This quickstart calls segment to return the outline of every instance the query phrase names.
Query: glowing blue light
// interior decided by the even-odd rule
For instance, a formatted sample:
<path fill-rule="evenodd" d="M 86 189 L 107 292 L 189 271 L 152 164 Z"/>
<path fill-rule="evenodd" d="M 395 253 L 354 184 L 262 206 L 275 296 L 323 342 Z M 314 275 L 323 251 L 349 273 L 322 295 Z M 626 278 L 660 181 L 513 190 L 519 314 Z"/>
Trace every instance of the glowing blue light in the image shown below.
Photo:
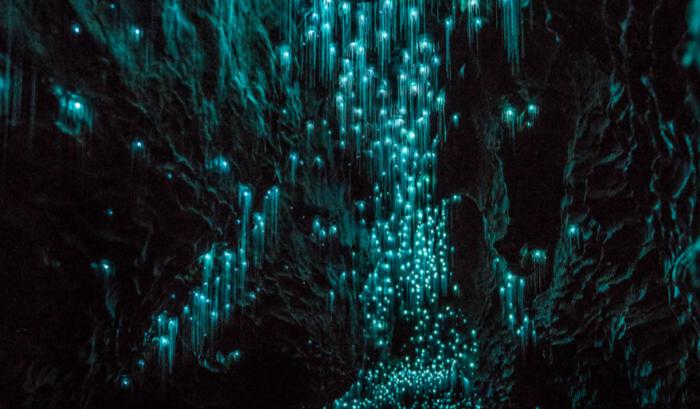
<path fill-rule="evenodd" d="M 132 382 L 129 376 L 125 375 L 122 375 L 119 380 L 119 384 L 122 389 L 129 389 L 131 386 Z"/>
<path fill-rule="evenodd" d="M 102 259 L 98 261 L 91 263 L 91 267 L 94 272 L 100 275 L 105 278 L 108 278 L 112 276 L 114 272 L 114 268 L 112 262 L 107 259 Z"/>
<path fill-rule="evenodd" d="M 55 122 L 56 126 L 65 134 L 74 136 L 82 134 L 86 130 L 90 131 L 92 128 L 93 115 L 84 98 L 75 93 L 67 91 L 59 86 L 53 86 L 53 92 L 58 100 L 58 117 Z"/>
<path fill-rule="evenodd" d="M 142 140 L 138 139 L 136 139 L 132 141 L 131 145 L 132 151 L 136 152 L 140 152 L 144 150 L 145 148 L 145 144 Z"/>
<path fill-rule="evenodd" d="M 220 155 L 214 158 L 207 164 L 207 168 L 211 171 L 222 174 L 227 174 L 231 171 L 231 166 L 228 160 L 224 156 Z"/>
<path fill-rule="evenodd" d="M 510 121 L 514 119 L 516 114 L 515 110 L 513 107 L 507 106 L 505 109 L 504 107 L 503 116 L 506 121 Z"/>
<path fill-rule="evenodd" d="M 380 360 L 374 370 L 357 375 L 363 389 L 352 387 L 336 407 L 392 407 L 407 397 L 458 400 L 456 407 L 479 407 L 471 402 L 478 343 L 475 336 L 466 343 L 470 330 L 461 323 L 462 313 L 444 306 L 444 298 L 459 291 L 448 261 L 453 250 L 447 232 L 455 197 L 437 200 L 437 157 L 451 124 L 459 126 L 459 114 L 446 114 L 446 93 L 441 87 L 442 63 L 451 76 L 449 53 L 451 36 L 457 21 L 455 0 L 453 12 L 444 22 L 445 46 L 438 45 L 424 33 L 432 10 L 424 0 L 374 2 L 320 0 L 303 3 L 310 8 L 295 12 L 298 2 L 290 1 L 288 21 L 293 26 L 299 17 L 299 34 L 282 39 L 286 44 L 276 50 L 278 74 L 284 83 L 290 80 L 294 56 L 302 69 L 298 75 L 309 88 L 319 86 L 333 98 L 330 113 L 320 110 L 311 118 L 298 118 L 283 108 L 280 112 L 301 125 L 301 136 L 290 148 L 286 163 L 281 164 L 276 180 L 284 188 L 300 179 L 314 205 L 324 207 L 329 199 L 343 201 L 346 196 L 325 191 L 338 164 L 358 165 L 371 181 L 372 190 L 346 214 L 336 212 L 298 221 L 308 228 L 313 246 L 329 250 L 339 242 L 352 249 L 352 265 L 374 267 L 363 274 L 327 271 L 328 287 L 318 294 L 326 299 L 332 325 L 341 319 L 347 319 L 354 335 L 371 351 L 392 351 L 393 333 L 400 320 L 414 330 L 406 347 L 410 352 L 400 361 Z M 232 243 L 220 243 L 200 257 L 201 284 L 194 290 L 182 312 L 183 332 L 180 340 L 201 362 L 213 353 L 208 347 L 240 305 L 252 304 L 258 293 L 245 288 L 248 264 L 259 268 L 264 260 L 273 260 L 276 219 L 283 207 L 278 186 L 255 186 L 264 193 L 239 185 Z M 507 272 L 506 262 L 498 274 L 502 305 L 513 333 L 526 334 L 531 328 L 522 327 L 524 280 Z M 462 12 L 467 13 L 470 36 L 480 24 L 479 1 L 461 2 Z M 521 117 L 529 119 L 527 108 L 522 115 L 509 105 L 501 114 L 508 128 L 522 127 Z M 513 56 L 514 21 L 505 19 L 509 58 Z M 513 18 L 510 6 L 494 2 L 498 17 L 503 11 Z M 154 331 L 155 336 L 165 336 L 174 345 L 166 331 Z M 169 355 L 159 361 L 167 368 Z M 397 69 L 389 68 L 396 58 Z M 344 150 L 339 156 L 336 146 Z"/>
<path fill-rule="evenodd" d="M 140 41 L 143 37 L 144 32 L 141 28 L 137 27 L 132 27 L 129 31 L 129 33 L 131 41 L 135 43 Z"/>
<path fill-rule="evenodd" d="M 572 254 L 580 248 L 583 236 L 580 228 L 577 224 L 572 224 L 567 228 L 566 233 L 566 240 L 568 247 L 569 253 Z"/>

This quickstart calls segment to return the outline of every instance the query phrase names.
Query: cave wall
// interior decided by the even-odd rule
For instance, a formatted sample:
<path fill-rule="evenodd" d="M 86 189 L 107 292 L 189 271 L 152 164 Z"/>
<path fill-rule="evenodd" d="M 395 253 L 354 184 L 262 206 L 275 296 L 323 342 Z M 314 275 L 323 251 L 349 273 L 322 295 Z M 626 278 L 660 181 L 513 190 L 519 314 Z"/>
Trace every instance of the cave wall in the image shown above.
<path fill-rule="evenodd" d="M 208 8 L 161 9 L 120 1 L 121 12 L 147 30 L 152 48 L 138 48 L 120 36 L 107 3 L 37 1 L 2 5 L 3 52 L 24 77 L 23 106 L 36 105 L 36 111 L 25 110 L 3 128 L 2 240 L 7 256 L 2 258 L 2 326 L 0 395 L 13 407 L 105 407 L 136 402 L 173 407 L 222 407 L 234 400 L 250 407 L 320 407 L 343 394 L 358 369 L 362 350 L 350 308 L 333 317 L 328 314 L 328 293 L 334 279 L 351 264 L 353 249 L 341 244 L 332 248 L 309 242 L 311 220 L 318 214 L 341 223 L 352 211 L 346 204 L 367 189 L 358 174 L 300 172 L 304 182 L 284 192 L 278 249 L 248 281 L 256 299 L 215 347 L 216 352 L 242 351 L 243 357 L 235 371 L 212 362 L 183 361 L 166 394 L 157 373 L 145 369 L 137 380 L 143 389 L 120 392 L 121 373 L 133 373 L 138 360 L 149 355 L 138 347 L 153 311 L 176 307 L 201 275 L 194 260 L 211 244 L 234 237 L 236 210 L 229 202 L 237 184 L 212 173 L 209 163 L 223 153 L 232 158 L 233 180 L 264 188 L 255 195 L 259 206 L 265 189 L 284 182 L 276 170 L 289 165 L 289 149 L 303 138 L 304 119 L 317 117 L 326 102 L 322 93 L 286 87 L 275 57 L 282 27 L 276 1 L 208 2 Z M 464 34 L 458 31 L 453 60 L 465 65 L 448 92 L 448 102 L 463 118 L 440 155 L 440 195 L 463 194 L 465 201 L 453 227 L 456 279 L 465 292 L 460 306 L 479 329 L 481 348 L 479 387 L 486 407 L 599 408 L 697 407 L 699 358 L 697 244 L 697 77 L 700 30 L 692 11 L 686 24 L 687 1 L 619 0 L 587 3 L 552 0 L 534 3 L 532 28 L 525 33 L 526 53 L 521 73 L 513 77 L 499 50 L 468 51 Z M 517 271 L 522 245 L 545 247 L 550 258 L 543 286 L 527 290 L 527 308 L 538 331 L 537 342 L 522 349 L 502 320 L 493 262 L 500 256 Z M 50 90 L 57 84 L 89 96 L 95 115 L 95 129 L 87 136 L 70 137 L 55 131 L 55 102 Z M 505 100 L 522 105 L 535 99 L 542 110 L 537 126 L 509 140 L 500 114 Z M 111 261 L 115 274 L 107 280 L 90 267 L 104 258 Z M 69 21 L 80 21 L 84 35 L 71 34 Z M 580 243 L 572 246 L 571 226 L 580 229 Z M 136 141 L 144 142 L 145 150 L 133 152 Z"/>
<path fill-rule="evenodd" d="M 154 313 L 181 309 L 191 288 L 202 280 L 198 258 L 213 243 L 224 243 L 237 236 L 239 221 L 234 199 L 239 182 L 255 187 L 253 206 L 260 209 L 267 189 L 287 183 L 279 170 L 289 171 L 291 146 L 301 141 L 302 118 L 314 118 L 323 100 L 303 97 L 298 85 L 284 83 L 277 57 L 281 26 L 276 1 L 184 3 L 169 2 L 162 9 L 158 2 L 35 1 L 2 3 L 4 69 L 16 70 L 25 85 L 16 98 L 15 118 L 3 117 L 2 238 L 7 252 L 2 258 L 3 289 L 2 360 L 2 407 L 118 407 L 129 404 L 177 407 L 222 407 L 235 400 L 248 407 L 321 405 L 340 395 L 350 380 L 360 343 L 351 334 L 350 314 L 340 307 L 333 318 L 328 314 L 328 293 L 331 283 L 352 259 L 348 244 L 313 243 L 307 240 L 315 215 L 347 224 L 350 193 L 344 175 L 333 172 L 313 173 L 310 163 L 298 165 L 299 187 L 282 189 L 278 244 L 246 282 L 249 295 L 233 329 L 219 337 L 206 361 L 185 354 L 173 379 L 162 379 L 152 350 L 143 342 Z M 94 125 L 90 133 L 68 136 L 56 128 L 56 99 L 51 90 L 58 86 L 79 93 L 88 101 Z M 221 364 L 215 356 L 235 351 L 242 355 L 233 369 Z M 231 159 L 222 165 L 220 155 Z"/>
<path fill-rule="evenodd" d="M 523 351 L 513 345 L 502 325 L 490 325 L 499 316 L 496 308 L 485 308 L 481 319 L 485 326 L 483 364 L 486 368 L 485 391 L 495 402 L 493 407 L 584 407 L 588 408 L 649 407 L 697 407 L 698 330 L 696 293 L 694 289 L 697 183 L 696 67 L 692 64 L 693 34 L 687 32 L 684 18 L 685 2 L 663 1 L 609 1 L 594 4 L 548 1 L 542 9 L 546 30 L 529 33 L 526 73 L 513 92 L 537 93 L 544 112 L 536 130 L 522 137 L 538 154 L 535 159 L 559 163 L 562 189 L 552 182 L 546 199 L 560 204 L 559 216 L 548 222 L 557 229 L 556 233 L 531 228 L 523 232 L 517 217 L 539 218 L 548 211 L 529 196 L 510 189 L 514 183 L 537 192 L 538 173 L 548 167 L 533 162 L 532 151 L 527 159 L 503 150 L 492 154 L 502 160 L 504 171 L 494 172 L 480 184 L 481 195 L 507 190 L 511 206 L 482 206 L 485 219 L 505 220 L 506 227 L 484 238 L 494 244 L 492 256 L 500 251 L 514 265 L 518 257 L 509 257 L 508 249 L 520 247 L 525 240 L 538 241 L 550 251 L 552 271 L 545 288 L 527 292 L 531 310 L 538 332 L 538 345 Z M 493 299 L 494 283 L 483 286 L 481 306 Z M 552 132 L 562 140 L 558 146 L 545 142 Z M 513 167 L 521 180 L 508 179 L 507 166 Z M 691 9 L 689 21 L 696 19 Z"/>

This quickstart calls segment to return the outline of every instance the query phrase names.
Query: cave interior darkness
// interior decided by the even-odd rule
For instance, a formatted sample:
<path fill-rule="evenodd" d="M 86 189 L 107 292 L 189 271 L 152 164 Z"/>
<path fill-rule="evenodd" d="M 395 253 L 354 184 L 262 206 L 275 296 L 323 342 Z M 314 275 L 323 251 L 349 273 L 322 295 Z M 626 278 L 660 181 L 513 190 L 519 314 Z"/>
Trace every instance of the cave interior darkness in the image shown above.
<path fill-rule="evenodd" d="M 700 55 L 700 0 L 70 0 L 5 0 L 0 9 L 0 409 L 221 408 L 378 408 L 533 409 L 700 408 L 700 252 L 698 203 Z"/>

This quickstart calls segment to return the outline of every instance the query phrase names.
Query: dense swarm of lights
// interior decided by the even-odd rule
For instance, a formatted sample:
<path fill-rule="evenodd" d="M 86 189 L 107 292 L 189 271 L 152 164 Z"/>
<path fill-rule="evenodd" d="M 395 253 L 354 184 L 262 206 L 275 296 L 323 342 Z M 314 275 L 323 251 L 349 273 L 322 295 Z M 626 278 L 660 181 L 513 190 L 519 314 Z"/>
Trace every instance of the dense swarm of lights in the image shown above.
<path fill-rule="evenodd" d="M 289 0 L 281 16 L 281 24 L 286 30 L 286 42 L 276 48 L 278 74 L 292 91 L 295 81 L 302 82 L 308 92 L 327 91 L 330 103 L 322 117 L 308 118 L 299 142 L 287 154 L 287 162 L 279 166 L 282 176 L 281 185 L 271 187 L 264 196 L 262 209 L 253 209 L 254 188 L 240 183 L 237 194 L 237 242 L 216 244 L 200 258 L 201 283 L 190 292 L 189 300 L 179 312 L 160 312 L 145 335 L 164 374 L 173 371 L 177 343 L 197 357 L 213 354 L 206 348 L 238 309 L 253 301 L 256 294 L 245 287 L 248 272 L 262 267 L 267 253 L 274 253 L 282 189 L 298 184 L 324 185 L 331 170 L 351 163 L 361 168 L 373 191 L 365 200 L 349 204 L 349 222 L 341 223 L 318 216 L 312 218 L 308 240 L 318 246 L 330 246 L 341 240 L 361 250 L 354 253 L 352 270 L 328 274 L 332 284 L 327 299 L 330 323 L 336 308 L 355 310 L 353 328 L 359 328 L 367 352 L 366 367 L 351 390 L 335 404 L 339 407 L 403 407 L 404 402 L 429 402 L 436 407 L 480 407 L 472 388 L 478 353 L 476 331 L 468 329 L 460 313 L 449 305 L 449 298 L 460 295 L 458 286 L 452 283 L 448 229 L 450 209 L 460 201 L 459 196 L 442 199 L 436 198 L 436 176 L 438 149 L 446 141 L 450 127 L 459 127 L 460 113 L 447 113 L 446 93 L 439 82 L 452 79 L 451 42 L 458 22 L 464 22 L 471 46 L 475 47 L 487 15 L 500 15 L 508 61 L 516 71 L 521 57 L 521 0 L 452 2 L 445 15 L 440 16 L 441 3 L 425 0 L 387 0 L 371 2 L 313 0 L 310 9 L 298 15 L 299 0 Z M 521 304 L 520 283 L 504 276 L 502 291 L 505 318 L 516 335 L 530 330 Z M 412 328 L 401 359 L 389 356 L 397 324 Z M 211 157 L 205 167 L 212 173 L 226 178 L 233 166 L 227 157 L 220 155 Z M 502 117 L 514 131 L 519 117 L 535 120 L 538 109 L 533 103 L 521 116 L 512 108 L 506 108 Z M 439 41 L 426 31 L 435 22 L 441 25 L 445 36 Z M 142 42 L 143 30 L 127 32 L 131 41 Z M 520 328 L 513 327 L 512 310 L 517 310 Z M 373 267 L 362 274 L 355 268 Z"/>

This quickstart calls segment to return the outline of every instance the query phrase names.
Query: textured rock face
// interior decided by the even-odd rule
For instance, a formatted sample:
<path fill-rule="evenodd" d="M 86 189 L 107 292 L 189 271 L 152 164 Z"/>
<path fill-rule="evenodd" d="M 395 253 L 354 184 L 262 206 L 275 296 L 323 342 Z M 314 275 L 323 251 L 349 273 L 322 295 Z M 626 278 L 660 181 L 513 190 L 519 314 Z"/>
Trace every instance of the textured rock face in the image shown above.
<path fill-rule="evenodd" d="M 281 32 L 278 1 L 164 2 L 170 7 L 118 2 L 131 25 L 121 26 L 108 2 L 40 1 L 2 4 L 3 62 L 24 79 L 23 106 L 16 118 L 3 110 L 3 179 L 0 183 L 3 292 L 0 329 L 0 407 L 119 407 L 123 405 L 193 407 L 323 407 L 346 391 L 361 363 L 362 343 L 348 311 L 329 314 L 328 293 L 335 272 L 344 270 L 354 257 L 349 239 L 331 247 L 308 240 L 316 214 L 343 224 L 352 210 L 345 205 L 369 186 L 357 174 L 307 174 L 297 189 L 283 191 L 279 245 L 248 280 L 250 301 L 203 360 L 182 360 L 176 375 L 165 382 L 149 368 L 140 372 L 139 388 L 120 387 L 126 373 L 139 373 L 140 360 L 153 358 L 141 346 L 152 313 L 182 305 L 187 292 L 202 279 L 196 259 L 212 242 L 224 242 L 237 234 L 236 211 L 230 203 L 239 182 L 256 186 L 254 205 L 260 207 L 265 191 L 281 181 L 276 164 L 290 165 L 289 148 L 304 138 L 304 119 L 316 117 L 325 101 L 297 88 L 287 89 L 276 59 Z M 485 407 L 598 408 L 691 408 L 700 406 L 698 370 L 700 347 L 697 200 L 699 17 L 684 18 L 688 2 L 663 0 L 579 2 L 565 1 L 534 2 L 533 27 L 526 31 L 526 55 L 521 74 L 512 80 L 498 49 L 465 55 L 466 39 L 455 40 L 453 62 L 464 65 L 464 77 L 451 83 L 446 100 L 461 114 L 462 124 L 440 155 L 440 195 L 462 193 L 466 199 L 452 226 L 456 280 L 465 291 L 460 305 L 479 330 L 481 349 L 479 384 Z M 527 288 L 526 305 L 537 330 L 537 344 L 521 348 L 501 316 L 494 262 L 500 255 L 517 275 L 541 282 Z M 68 136 L 55 130 L 56 86 L 82 94 L 92 105 L 94 128 L 90 135 Z M 500 117 L 504 99 L 521 105 L 535 99 L 541 111 L 537 126 L 510 139 Z M 545 249 L 549 257 L 547 273 L 536 279 L 518 253 L 525 246 Z M 226 357 L 236 350 L 242 355 L 234 371 Z M 134 44 L 142 28 L 151 47 Z M 100 260 L 109 260 L 109 274 L 100 274 Z M 223 167 L 220 154 L 234 159 Z M 80 21 L 79 36 L 70 25 Z"/>
<path fill-rule="evenodd" d="M 694 66 L 684 70 L 682 59 L 688 40 L 682 18 L 683 2 L 642 1 L 609 1 L 599 5 L 549 2 L 547 27 L 552 38 L 544 42 L 528 42 L 532 48 L 546 48 L 548 76 L 541 93 L 546 111 L 539 126 L 556 130 L 566 147 L 559 231 L 554 235 L 528 238 L 542 241 L 555 253 L 546 291 L 530 295 L 537 327 L 541 329 L 539 346 L 521 357 L 494 341 L 484 360 L 494 368 L 489 377 L 494 397 L 510 408 L 527 404 L 548 407 L 697 407 L 698 364 L 697 287 L 693 287 L 694 243 L 697 233 L 697 133 Z M 580 245 L 570 245 L 569 228 L 580 231 Z M 532 142 L 549 131 L 535 131 Z M 558 161 L 556 150 L 544 160 Z M 494 183 L 513 184 L 507 177 Z M 517 238 L 528 236 L 516 231 Z"/>
<path fill-rule="evenodd" d="M 265 192 L 280 182 L 277 164 L 288 164 L 289 147 L 300 138 L 301 118 L 312 117 L 319 101 L 302 101 L 299 89 L 284 89 L 276 59 L 279 10 L 275 1 L 233 2 L 153 2 L 76 2 L 13 2 L 2 5 L 6 65 L 23 72 L 25 104 L 34 106 L 32 112 L 18 110 L 20 117 L 6 128 L 2 191 L 3 269 L 3 321 L 1 355 L 5 364 L 0 406 L 57 407 L 115 407 L 127 404 L 176 405 L 180 407 L 226 407 L 235 401 L 246 407 L 320 406 L 344 392 L 357 343 L 343 323 L 346 317 L 336 312 L 337 334 L 329 324 L 327 271 L 342 268 L 351 251 L 341 245 L 332 249 L 307 241 L 313 217 L 319 214 L 340 220 L 347 214 L 344 203 L 350 192 L 339 174 L 326 174 L 304 181 L 301 188 L 282 193 L 278 247 L 264 261 L 264 267 L 248 276 L 245 308 L 203 361 L 186 358 L 164 396 L 143 336 L 154 312 L 181 309 L 189 290 L 200 283 L 201 273 L 197 259 L 211 243 L 225 242 L 236 236 L 239 223 L 233 201 L 239 183 L 255 186 L 253 206 L 261 209 Z M 54 129 L 55 98 L 50 89 L 58 87 L 81 94 L 94 115 L 94 129 L 89 135 L 67 136 Z M 217 357 L 233 351 L 241 353 L 235 372 Z M 119 392 L 122 380 L 140 383 L 139 390 Z M 140 380 L 120 375 L 142 372 Z"/>

